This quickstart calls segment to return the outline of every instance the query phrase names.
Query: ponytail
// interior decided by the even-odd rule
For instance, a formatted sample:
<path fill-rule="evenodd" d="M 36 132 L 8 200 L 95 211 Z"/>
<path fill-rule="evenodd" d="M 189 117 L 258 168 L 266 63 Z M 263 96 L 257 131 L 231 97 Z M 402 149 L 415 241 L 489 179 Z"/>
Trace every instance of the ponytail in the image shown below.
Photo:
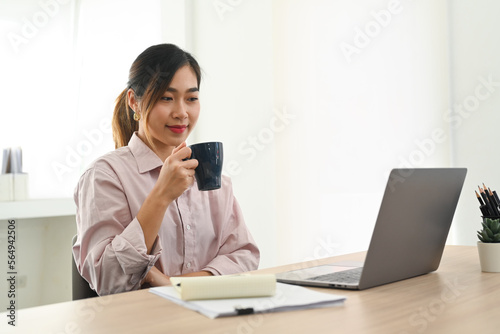
<path fill-rule="evenodd" d="M 128 105 L 127 96 L 128 89 L 124 89 L 117 99 L 113 115 L 112 122 L 113 137 L 115 144 L 115 148 L 117 148 L 128 145 L 128 143 L 134 132 L 138 130 L 138 122 L 134 121 L 130 114 L 131 110 Z"/>

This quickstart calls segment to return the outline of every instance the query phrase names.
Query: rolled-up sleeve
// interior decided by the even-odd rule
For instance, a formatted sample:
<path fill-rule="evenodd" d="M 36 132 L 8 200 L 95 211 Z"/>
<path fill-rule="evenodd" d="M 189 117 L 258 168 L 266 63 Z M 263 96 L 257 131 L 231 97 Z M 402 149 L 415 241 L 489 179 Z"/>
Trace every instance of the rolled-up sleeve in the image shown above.
<path fill-rule="evenodd" d="M 73 248 L 74 259 L 81 274 L 89 283 L 91 287 L 100 295 L 105 295 L 139 289 L 141 281 L 158 259 L 161 253 L 161 244 L 158 237 L 150 254 L 148 254 L 141 226 L 137 218 L 132 216 L 124 190 L 117 176 L 111 171 L 94 166 L 85 172 L 78 183 L 74 196 L 77 208 L 76 218 L 77 222 L 78 238 Z"/>

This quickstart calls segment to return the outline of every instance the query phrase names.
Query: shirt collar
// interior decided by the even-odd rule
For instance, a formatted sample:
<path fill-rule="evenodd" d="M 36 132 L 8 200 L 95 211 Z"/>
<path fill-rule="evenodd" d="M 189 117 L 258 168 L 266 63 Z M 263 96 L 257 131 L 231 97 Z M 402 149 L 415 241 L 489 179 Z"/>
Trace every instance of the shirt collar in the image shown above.
<path fill-rule="evenodd" d="M 138 167 L 139 173 L 145 173 L 162 166 L 164 164 L 159 157 L 138 137 L 137 132 L 134 132 L 128 144 L 130 150 L 136 161 Z"/>

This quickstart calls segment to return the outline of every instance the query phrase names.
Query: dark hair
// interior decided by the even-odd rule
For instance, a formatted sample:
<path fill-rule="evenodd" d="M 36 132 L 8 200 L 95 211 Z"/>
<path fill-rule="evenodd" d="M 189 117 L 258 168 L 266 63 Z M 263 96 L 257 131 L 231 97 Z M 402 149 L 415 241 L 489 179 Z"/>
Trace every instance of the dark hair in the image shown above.
<path fill-rule="evenodd" d="M 139 55 L 133 63 L 129 72 L 129 78 L 127 86 L 117 98 L 112 121 L 113 135 L 116 149 L 127 145 L 134 132 L 138 130 L 138 122 L 133 119 L 132 114 L 135 112 L 129 108 L 127 94 L 128 90 L 132 89 L 138 102 L 138 107 L 142 117 L 145 122 L 145 133 L 148 141 L 154 148 L 148 129 L 148 117 L 151 110 L 163 95 L 169 86 L 177 70 L 186 65 L 190 66 L 197 78 L 198 89 L 199 88 L 201 79 L 201 71 L 197 62 L 191 54 L 172 44 L 159 44 L 148 48 Z"/>

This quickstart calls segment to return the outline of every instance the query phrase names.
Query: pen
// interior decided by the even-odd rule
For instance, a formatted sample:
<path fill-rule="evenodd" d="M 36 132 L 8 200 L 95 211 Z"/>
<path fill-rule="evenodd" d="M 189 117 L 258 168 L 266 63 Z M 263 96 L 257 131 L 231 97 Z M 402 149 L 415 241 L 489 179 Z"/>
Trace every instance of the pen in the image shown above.
<path fill-rule="evenodd" d="M 252 307 L 245 308 L 236 306 L 238 307 L 235 307 L 235 311 L 237 312 L 237 315 L 244 315 L 253 314 L 254 312 L 254 308 Z"/>
<path fill-rule="evenodd" d="M 495 190 L 494 189 L 493 194 L 494 196 L 497 201 L 497 203 L 499 203 L 500 205 L 500 199 L 497 194 Z"/>
<path fill-rule="evenodd" d="M 497 217 L 500 216 L 500 214 L 498 210 L 497 205 L 495 202 L 495 201 L 488 191 L 489 190 L 487 189 L 483 182 L 484 189 L 484 193 L 485 193 L 488 200 L 493 210 L 493 215 Z"/>
<path fill-rule="evenodd" d="M 495 205 L 495 201 L 493 200 L 492 199 L 490 195 L 489 188 L 486 187 L 484 183 L 482 183 L 483 187 L 484 188 L 482 188 L 487 196 L 487 197 L 493 207 Z"/>
<path fill-rule="evenodd" d="M 481 206 L 484 206 L 485 204 L 483 200 L 482 200 L 480 196 L 477 192 L 476 190 L 475 193 L 479 202 Z"/>
<path fill-rule="evenodd" d="M 488 211 L 486 205 L 482 205 L 481 207 L 480 205 L 480 210 L 483 216 L 491 216 Z"/>
<path fill-rule="evenodd" d="M 487 210 L 490 214 L 490 216 L 495 216 L 495 212 L 492 205 L 491 204 L 488 199 L 483 189 L 482 189 L 478 186 L 480 193 L 480 194 L 484 201 L 487 208 Z"/>
<path fill-rule="evenodd" d="M 497 208 L 498 208 L 498 207 L 500 203 L 495 197 L 493 193 L 490 189 L 491 188 L 488 188 L 488 192 L 494 203 Z"/>

